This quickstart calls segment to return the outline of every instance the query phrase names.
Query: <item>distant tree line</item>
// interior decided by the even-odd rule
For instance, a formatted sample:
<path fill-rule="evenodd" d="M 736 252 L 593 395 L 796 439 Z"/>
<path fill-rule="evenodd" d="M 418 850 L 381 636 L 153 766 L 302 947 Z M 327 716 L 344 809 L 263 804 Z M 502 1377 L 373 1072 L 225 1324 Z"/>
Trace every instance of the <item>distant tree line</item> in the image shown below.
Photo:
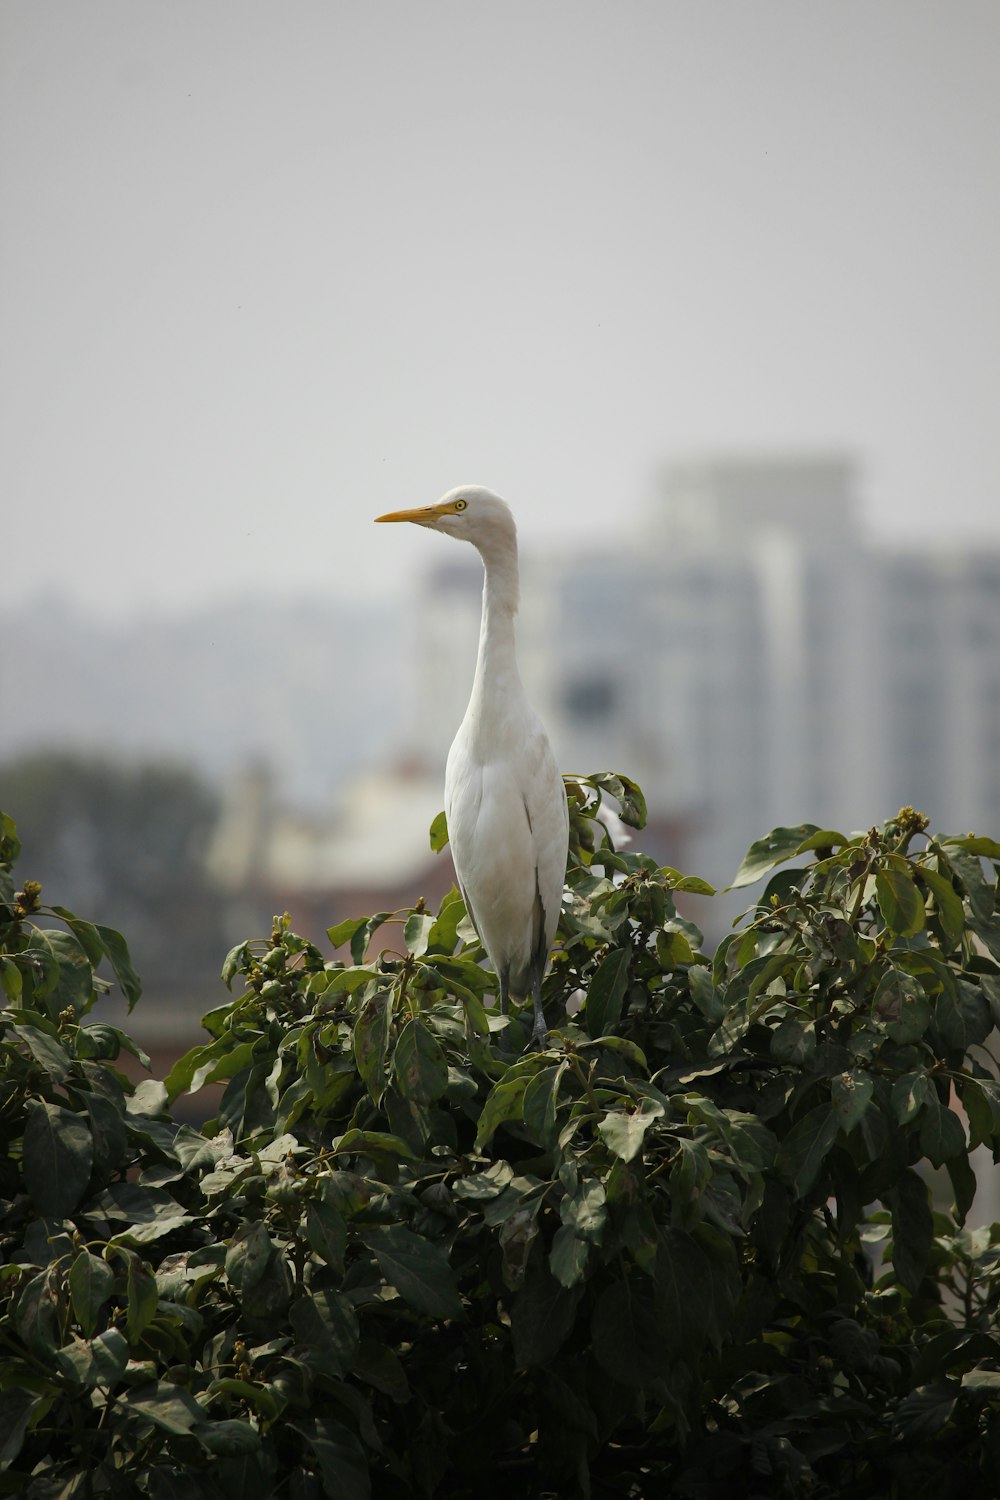
<path fill-rule="evenodd" d="M 146 991 L 153 994 L 217 976 L 219 951 L 225 945 L 223 901 L 206 873 L 205 856 L 219 812 L 216 793 L 189 767 L 164 761 L 126 762 L 73 751 L 47 750 L 22 755 L 0 766 L 0 805 L 14 809 L 31 855 L 31 876 L 74 906 L 94 911 L 97 918 L 127 931 Z"/>

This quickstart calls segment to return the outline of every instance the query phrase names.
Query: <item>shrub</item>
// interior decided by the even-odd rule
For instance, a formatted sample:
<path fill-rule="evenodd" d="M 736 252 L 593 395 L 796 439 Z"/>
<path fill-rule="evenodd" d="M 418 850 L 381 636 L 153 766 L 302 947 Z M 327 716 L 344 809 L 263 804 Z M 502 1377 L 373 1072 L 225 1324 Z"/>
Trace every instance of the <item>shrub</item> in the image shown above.
<path fill-rule="evenodd" d="M 328 935 L 351 959 L 328 958 L 279 918 L 268 938 L 232 950 L 223 975 L 237 996 L 205 1017 L 207 1036 L 164 1080 L 132 1087 L 114 1065 L 127 1036 L 90 1018 L 103 959 L 132 999 L 138 991 L 123 940 L 13 887 L 14 829 L 4 820 L 0 890 L 3 1085 L 0 1094 L 0 1492 L 39 1496 L 509 1496 L 993 1496 L 1000 1453 L 1000 1229 L 963 1228 L 976 1186 L 968 1154 L 980 1143 L 1000 1152 L 1000 1084 L 986 1044 L 1000 1015 L 1000 936 L 994 842 L 929 836 L 912 809 L 859 837 L 811 827 L 777 830 L 750 850 L 736 884 L 769 878 L 763 894 L 710 960 L 674 898 L 712 895 L 708 885 L 612 845 L 599 819 L 601 791 L 618 797 L 626 821 L 642 826 L 642 795 L 625 777 L 569 781 L 572 821 L 569 895 L 544 1001 L 553 1028 L 544 1051 L 526 1050 L 531 1015 L 505 1023 L 485 1002 L 493 984 L 455 891 L 435 914 L 418 908 L 339 923 Z M 224 1089 L 204 1135 L 169 1119 L 172 1099 L 215 1082 Z"/>

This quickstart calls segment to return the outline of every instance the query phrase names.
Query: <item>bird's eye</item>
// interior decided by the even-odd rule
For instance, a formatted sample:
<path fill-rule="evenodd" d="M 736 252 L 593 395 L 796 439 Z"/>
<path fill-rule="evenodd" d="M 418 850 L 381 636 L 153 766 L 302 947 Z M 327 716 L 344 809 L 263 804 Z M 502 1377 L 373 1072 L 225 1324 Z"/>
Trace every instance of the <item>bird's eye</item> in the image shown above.
<path fill-rule="evenodd" d="M 454 511 L 464 511 L 467 507 L 467 501 L 463 499 L 459 499 L 454 502 Z"/>

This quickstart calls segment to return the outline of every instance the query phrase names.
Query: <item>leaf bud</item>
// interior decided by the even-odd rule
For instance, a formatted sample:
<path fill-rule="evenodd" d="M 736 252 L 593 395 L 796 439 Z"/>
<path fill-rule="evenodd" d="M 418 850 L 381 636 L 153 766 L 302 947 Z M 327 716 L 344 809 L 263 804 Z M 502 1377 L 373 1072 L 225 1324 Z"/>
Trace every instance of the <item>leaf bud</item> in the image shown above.
<path fill-rule="evenodd" d="M 33 880 L 26 880 L 23 889 L 15 893 L 15 915 L 20 918 L 38 909 L 42 888 L 40 882 Z"/>

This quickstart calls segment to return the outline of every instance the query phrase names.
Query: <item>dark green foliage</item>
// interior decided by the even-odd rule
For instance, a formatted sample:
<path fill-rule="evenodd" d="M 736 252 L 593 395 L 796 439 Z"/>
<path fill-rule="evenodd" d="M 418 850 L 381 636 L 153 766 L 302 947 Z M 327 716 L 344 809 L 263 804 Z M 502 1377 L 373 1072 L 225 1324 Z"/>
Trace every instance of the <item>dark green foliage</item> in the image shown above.
<path fill-rule="evenodd" d="M 238 1497 L 576 1496 L 791 1497 L 994 1496 L 1000 1455 L 1000 1230 L 963 1228 L 975 1187 L 968 1152 L 979 1143 L 1000 1151 L 1000 1084 L 986 1044 L 1000 1015 L 1000 938 L 993 842 L 928 837 L 912 810 L 860 838 L 808 826 L 777 830 L 750 851 L 738 883 L 770 877 L 761 898 L 710 961 L 675 895 L 711 893 L 704 883 L 610 845 L 595 817 L 603 788 L 641 825 L 641 793 L 623 777 L 569 782 L 573 844 L 560 948 L 543 990 L 551 1030 L 545 1050 L 527 1051 L 531 1014 L 503 1023 L 457 892 L 434 915 L 421 909 L 341 922 L 329 934 L 351 957 L 331 960 L 278 919 L 268 939 L 234 948 L 223 974 L 236 996 L 205 1018 L 207 1037 L 165 1080 L 132 1088 L 113 1065 L 127 1037 L 91 1019 L 95 965 L 106 958 L 124 989 L 135 985 L 123 941 L 13 888 L 16 837 L 9 819 L 1 826 L 0 965 L 7 1007 L 0 1015 L 0 1494 Z M 168 1117 L 173 1098 L 220 1084 L 216 1116 L 202 1136 Z"/>

